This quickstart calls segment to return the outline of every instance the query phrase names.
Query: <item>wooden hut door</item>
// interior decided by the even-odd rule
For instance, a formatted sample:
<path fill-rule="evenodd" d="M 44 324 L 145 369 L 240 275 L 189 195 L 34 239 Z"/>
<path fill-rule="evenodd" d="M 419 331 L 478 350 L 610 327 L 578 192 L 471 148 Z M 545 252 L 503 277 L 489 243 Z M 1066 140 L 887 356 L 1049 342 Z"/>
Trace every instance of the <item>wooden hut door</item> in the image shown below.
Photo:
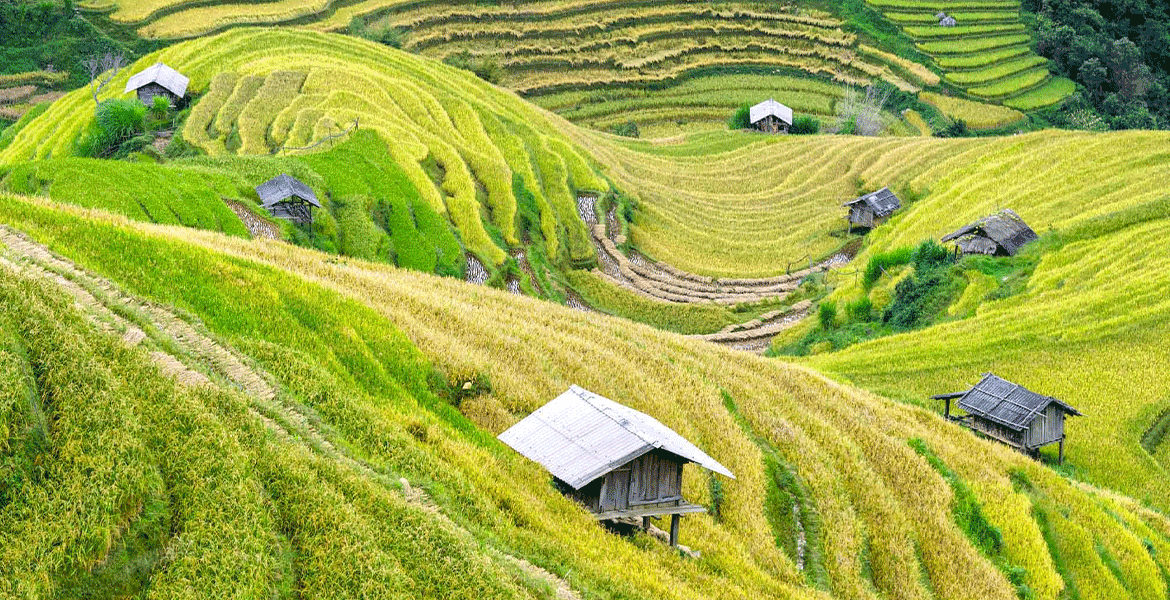
<path fill-rule="evenodd" d="M 629 505 L 630 468 L 626 466 L 615 470 L 607 474 L 601 501 L 601 511 L 627 510 Z"/>

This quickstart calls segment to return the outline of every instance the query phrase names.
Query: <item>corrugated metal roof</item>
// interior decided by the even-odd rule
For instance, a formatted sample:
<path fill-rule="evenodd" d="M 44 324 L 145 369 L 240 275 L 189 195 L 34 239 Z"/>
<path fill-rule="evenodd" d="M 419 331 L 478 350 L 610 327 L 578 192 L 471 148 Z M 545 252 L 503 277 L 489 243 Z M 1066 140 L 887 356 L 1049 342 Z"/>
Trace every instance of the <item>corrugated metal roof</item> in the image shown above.
<path fill-rule="evenodd" d="M 568 390 L 499 435 L 499 439 L 526 457 L 540 464 L 556 477 L 576 489 L 654 449 L 661 449 L 723 475 L 735 478 L 729 470 L 668 427 L 652 417 L 574 385 Z"/>
<path fill-rule="evenodd" d="M 942 238 L 941 242 L 945 242 L 969 236 L 988 238 L 1004 249 L 1010 255 L 1015 255 L 1022 246 L 1038 238 L 1037 234 L 1024 222 L 1020 216 L 1010 209 L 1003 209 L 999 213 L 982 218 Z"/>
<path fill-rule="evenodd" d="M 124 93 L 135 90 L 151 83 L 157 83 L 180 98 L 184 97 L 189 83 L 189 79 L 163 63 L 159 62 L 132 76 L 127 83 Z"/>
<path fill-rule="evenodd" d="M 773 99 L 769 99 L 750 108 L 750 123 L 753 125 L 768 116 L 775 116 L 789 125 L 793 125 L 793 113 L 792 109 L 778 102 Z"/>
<path fill-rule="evenodd" d="M 882 189 L 860 197 L 844 204 L 844 206 L 850 206 L 859 203 L 865 203 L 874 213 L 878 217 L 885 217 L 901 207 L 900 199 L 887 187 L 883 187 Z"/>
<path fill-rule="evenodd" d="M 981 381 L 962 395 L 958 402 L 958 406 L 970 414 L 993 421 L 1016 431 L 1022 431 L 1030 426 L 1036 415 L 1042 412 L 1051 404 L 1057 404 L 1069 414 L 1083 416 L 1076 409 L 1058 399 L 1036 393 L 990 373 L 985 373 Z M 950 394 L 937 396 L 941 398 L 954 396 Z"/>
<path fill-rule="evenodd" d="M 282 174 L 254 188 L 262 203 L 263 207 L 268 208 L 275 204 L 294 196 L 306 201 L 319 209 L 321 205 L 312 189 L 292 176 L 286 174 Z"/>

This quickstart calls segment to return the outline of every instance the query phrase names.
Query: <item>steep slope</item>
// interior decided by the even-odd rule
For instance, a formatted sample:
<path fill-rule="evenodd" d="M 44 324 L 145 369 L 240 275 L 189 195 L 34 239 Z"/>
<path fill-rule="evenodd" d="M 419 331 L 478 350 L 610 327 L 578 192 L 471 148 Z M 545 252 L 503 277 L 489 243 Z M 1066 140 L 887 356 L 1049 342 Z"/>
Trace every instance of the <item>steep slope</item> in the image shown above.
<path fill-rule="evenodd" d="M 150 337 L 145 343 L 202 372 L 215 390 L 186 392 L 144 367 L 146 351 L 116 347 L 127 333 L 85 304 L 73 305 L 35 279 L 74 268 L 5 233 L 2 311 L 22 351 L 7 354 L 31 364 L 53 420 L 51 470 L 57 504 L 104 489 L 110 501 L 80 503 L 73 512 L 30 511 L 50 483 L 32 479 L 0 511 L 5 551 L 0 560 L 13 594 L 51 591 L 126 556 L 138 558 L 153 597 L 168 597 L 190 586 L 206 591 L 248 580 L 258 594 L 294 590 L 301 597 L 390 597 L 443 592 L 450 597 L 550 597 L 549 583 L 508 568 L 513 556 L 558 574 L 583 595 L 614 598 L 813 597 L 870 598 L 1015 598 L 1021 582 L 1043 599 L 1103 577 L 1112 598 L 1162 597 L 1170 545 L 1170 521 L 1128 499 L 1071 482 L 1011 451 L 980 441 L 929 413 L 830 382 L 809 371 L 649 329 L 454 281 L 366 263 L 337 264 L 310 250 L 146 223 L 10 196 L 0 203 L 0 218 L 83 267 L 76 280 Z M 738 475 L 715 494 L 706 475 L 688 468 L 684 482 L 686 496 L 718 509 L 718 516 L 687 517 L 682 540 L 703 555 L 690 561 L 646 538 L 628 540 L 605 532 L 548 484 L 548 475 L 490 438 L 573 382 L 653 414 L 706 449 Z M 442 381 L 486 383 L 485 393 L 461 398 L 458 412 L 432 395 Z M 273 387 L 276 403 L 247 383 L 237 388 L 226 364 L 248 365 Z M 140 549 L 127 537 L 161 520 L 182 525 Z M 973 509 L 1003 537 L 985 553 L 969 519 Z M 28 573 L 16 567 L 42 552 L 59 528 L 77 531 Z M 216 534 L 256 560 L 241 562 L 201 541 Z M 420 483 L 436 504 L 429 512 L 408 501 Z M 210 511 L 195 492 L 229 485 Z M 102 395 L 79 402 L 91 377 L 102 377 Z M 195 565 L 197 548 L 222 568 L 190 570 Z M 202 337 L 226 348 L 233 363 L 196 342 Z M 81 315 L 99 315 L 97 333 Z M 212 439 L 232 444 L 230 450 L 213 450 Z M 217 461 L 190 460 L 211 451 Z M 94 463 L 104 453 L 123 458 Z"/>
<path fill-rule="evenodd" d="M 1164 141 L 1161 133 L 1085 136 L 1076 150 L 1063 149 L 1049 139 L 1015 140 L 1021 153 L 1000 153 L 963 166 L 955 165 L 932 184 L 927 173 L 909 185 L 930 187 L 932 192 L 869 237 L 867 249 L 856 259 L 861 266 L 873 255 L 943 235 L 972 220 L 1001 208 L 1012 208 L 1045 238 L 1028 250 L 1038 263 L 1016 293 L 1000 300 L 993 293 L 997 280 L 981 291 L 977 281 L 970 288 L 976 309 L 971 317 L 862 344 L 811 359 L 812 364 L 864 386 L 902 397 L 919 398 L 968 385 L 989 370 L 1072 403 L 1090 416 L 1070 423 L 1070 453 L 1079 474 L 1092 482 L 1120 489 L 1163 509 L 1169 506 L 1167 460 L 1163 448 L 1143 446 L 1143 435 L 1158 423 L 1170 397 L 1164 375 L 1169 367 L 1164 347 L 1170 309 L 1165 292 L 1168 268 L 1163 239 L 1170 228 L 1170 202 L 1158 184 L 1170 171 L 1170 159 L 1143 149 Z M 1105 156 L 1115 172 L 1130 172 L 1130 177 L 1118 179 L 1081 171 Z M 844 304 L 863 293 L 854 278 L 845 278 L 833 298 Z M 1013 186 L 1006 179 L 1015 173 L 1019 181 Z M 1004 173 L 997 183 L 988 173 Z"/>

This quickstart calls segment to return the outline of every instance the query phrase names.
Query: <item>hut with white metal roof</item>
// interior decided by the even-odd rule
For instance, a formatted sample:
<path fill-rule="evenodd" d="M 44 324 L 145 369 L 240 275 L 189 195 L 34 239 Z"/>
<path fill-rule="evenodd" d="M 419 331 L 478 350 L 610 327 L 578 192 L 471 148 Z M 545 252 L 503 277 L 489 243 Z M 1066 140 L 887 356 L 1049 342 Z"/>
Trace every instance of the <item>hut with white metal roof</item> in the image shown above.
<path fill-rule="evenodd" d="M 900 199 L 886 186 L 879 190 L 865 195 L 848 202 L 843 205 L 849 208 L 848 220 L 851 228 L 855 226 L 867 228 L 873 228 L 882 223 L 894 212 L 901 207 Z"/>
<path fill-rule="evenodd" d="M 138 98 L 144 105 L 151 106 L 154 97 L 166 97 L 171 106 L 175 106 L 184 97 L 189 83 L 189 79 L 175 70 L 161 62 L 159 62 L 132 76 L 127 83 L 124 92 L 136 91 Z"/>
<path fill-rule="evenodd" d="M 990 373 L 985 373 L 980 381 L 967 391 L 937 395 L 932 398 L 946 400 L 945 414 L 948 419 L 958 421 L 973 430 L 1023 451 L 1034 454 L 1042 447 L 1054 443 L 1059 443 L 1058 461 L 1063 463 L 1065 434 L 1065 416 L 1084 416 L 1078 410 L 1060 400 L 1034 392 Z M 951 417 L 951 400 L 958 398 L 958 407 L 968 414 L 960 417 Z"/>
<path fill-rule="evenodd" d="M 750 108 L 749 114 L 751 126 L 757 130 L 770 133 L 787 133 L 793 122 L 793 110 L 771 98 Z"/>
<path fill-rule="evenodd" d="M 256 187 L 255 190 L 263 207 L 276 217 L 299 223 L 312 224 L 312 211 L 314 207 L 321 208 L 321 204 L 310 187 L 288 174 L 282 174 Z"/>
<path fill-rule="evenodd" d="M 725 467 L 671 429 L 650 416 L 574 385 L 568 390 L 499 435 L 499 439 L 526 457 L 542 465 L 553 475 L 559 487 L 590 510 L 598 520 L 642 517 L 643 527 L 648 527 L 651 516 L 671 515 L 670 545 L 677 545 L 680 517 L 684 514 L 706 512 L 704 507 L 686 502 L 681 492 L 684 463 L 692 463 L 734 479 L 734 475 Z"/>
<path fill-rule="evenodd" d="M 1010 209 L 1003 209 L 999 213 L 982 218 L 941 238 L 942 242 L 954 242 L 958 251 L 967 254 L 980 254 L 1005 256 L 1014 256 L 1022 246 L 1038 238 L 1037 234 L 1026 224 L 1020 216 Z"/>

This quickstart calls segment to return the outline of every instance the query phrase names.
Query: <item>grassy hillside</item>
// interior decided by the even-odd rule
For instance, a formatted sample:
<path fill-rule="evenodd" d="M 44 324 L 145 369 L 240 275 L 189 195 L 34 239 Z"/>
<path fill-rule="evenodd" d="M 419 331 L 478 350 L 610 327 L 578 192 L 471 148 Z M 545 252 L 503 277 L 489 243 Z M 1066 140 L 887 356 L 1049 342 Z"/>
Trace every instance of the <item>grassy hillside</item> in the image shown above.
<path fill-rule="evenodd" d="M 1070 423 L 1070 453 L 1080 475 L 1098 484 L 1117 488 L 1162 508 L 1170 506 L 1166 483 L 1168 466 L 1161 446 L 1142 446 L 1143 434 L 1157 424 L 1170 396 L 1163 374 L 1169 366 L 1162 350 L 1167 324 L 1165 253 L 1159 249 L 1170 219 L 1165 192 L 1153 184 L 1166 171 L 1166 158 L 1152 152 L 1153 144 L 1165 144 L 1160 133 L 1082 137 L 1075 152 L 1044 136 L 1014 141 L 1020 154 L 1001 152 L 963 166 L 938 166 L 934 182 L 929 171 L 909 184 L 929 188 L 932 192 L 868 238 L 868 247 L 856 260 L 860 268 L 875 254 L 940 236 L 1001 206 L 1013 209 L 1045 238 L 1027 250 L 1024 261 L 1035 266 L 1009 287 L 972 270 L 962 302 L 966 307 L 940 325 L 865 343 L 811 359 L 811 364 L 868 388 L 882 390 L 897 397 L 920 399 L 937 392 L 962 389 L 988 369 L 1027 386 L 1064 399 L 1090 416 Z M 845 277 L 834 297 L 841 306 L 866 294 L 855 278 Z M 1124 177 L 1112 178 L 1082 171 L 1103 157 Z M 1040 167 L 1055 179 L 1020 178 L 1013 186 L 1005 178 Z M 988 176 L 1003 172 L 1004 180 Z"/>
<path fill-rule="evenodd" d="M 431 210 L 452 220 L 466 248 L 490 265 L 504 262 L 506 248 L 520 243 L 515 175 L 532 196 L 547 255 L 563 262 L 592 256 L 585 229 L 576 214 L 574 189 L 608 190 L 578 149 L 573 148 L 561 132 L 563 122 L 462 71 L 353 38 L 298 31 L 238 30 L 222 35 L 181 44 L 149 56 L 124 71 L 108 87 L 104 97 L 117 97 L 130 74 L 160 59 L 192 77 L 191 92 L 204 95 L 196 104 L 182 132 L 184 139 L 215 157 L 237 154 L 268 154 L 280 148 L 285 156 L 358 122 L 362 130 L 374 131 L 390 142 L 384 151 L 405 175 L 407 187 Z M 58 101 L 43 115 L 22 128 L 0 156 L 0 163 L 11 164 L 71 154 L 77 138 L 93 117 L 88 92 L 81 89 Z M 327 179 L 332 172 L 336 203 L 348 196 L 373 196 L 372 191 L 338 172 L 350 158 L 334 157 L 331 165 L 305 159 Z M 256 186 L 282 165 L 253 160 L 244 167 L 223 167 L 224 161 L 211 161 Z"/>
<path fill-rule="evenodd" d="M 5 231 L 0 275 L 4 421 L 11 441 L 0 449 L 21 474 L 0 493 L 2 594 L 75 596 L 85 589 L 136 591 L 149 582 L 151 597 L 168 598 L 193 589 L 234 597 L 553 597 L 555 584 L 530 566 L 554 572 L 580 597 L 622 598 L 781 597 L 1016 598 L 1022 584 L 1034 598 L 1164 597 L 1170 521 L 1126 498 L 1070 482 L 1020 455 L 981 441 L 924 411 L 828 381 L 810 371 L 484 288 L 373 264 L 325 262 L 313 251 L 66 210 L 40 200 L 7 197 L 0 204 L 2 220 L 79 264 L 82 271 Z M 490 437 L 574 382 L 649 412 L 695 441 L 738 475 L 713 496 L 707 475 L 688 467 L 683 481 L 686 496 L 720 510 L 685 520 L 681 540 L 703 554 L 689 560 L 645 537 L 629 539 L 606 533 L 550 486 L 547 474 Z M 472 378 L 488 384 L 482 393 L 448 403 L 434 394 Z M 39 446 L 24 444 L 43 417 L 54 424 Z M 72 304 L 56 285 L 78 285 Z M 47 402 L 29 405 L 30 389 Z"/>

